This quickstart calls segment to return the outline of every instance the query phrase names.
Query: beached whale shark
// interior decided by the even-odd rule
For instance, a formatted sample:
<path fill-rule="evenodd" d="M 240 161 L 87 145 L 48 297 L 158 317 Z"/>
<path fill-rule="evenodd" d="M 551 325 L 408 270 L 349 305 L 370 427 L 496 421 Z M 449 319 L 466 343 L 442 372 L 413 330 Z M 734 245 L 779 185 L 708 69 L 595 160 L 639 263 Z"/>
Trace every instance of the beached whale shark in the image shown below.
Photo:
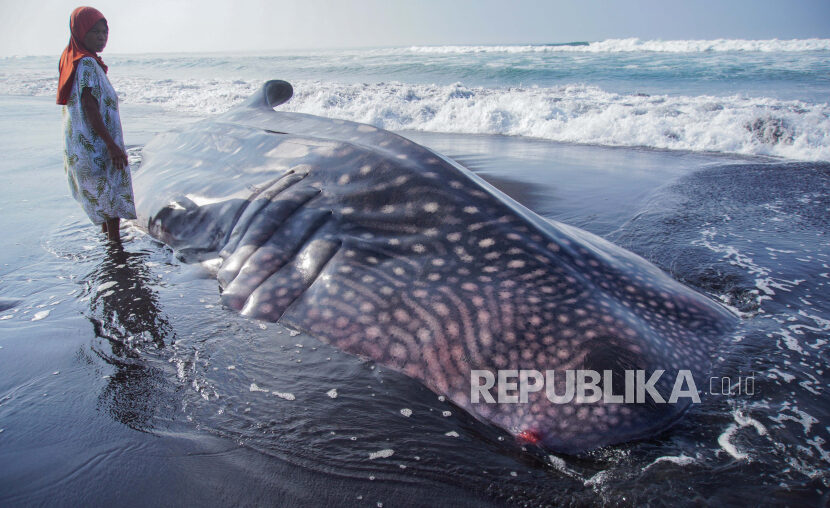
<path fill-rule="evenodd" d="M 217 274 L 223 303 L 247 316 L 291 326 L 346 351 L 391 367 L 418 380 L 479 418 L 493 423 L 528 441 L 565 453 L 577 453 L 604 445 L 652 436 L 673 424 L 697 399 L 716 348 L 735 325 L 735 317 L 713 301 L 676 281 L 644 259 L 580 229 L 541 218 L 455 162 L 405 138 L 373 126 L 273 109 L 291 96 L 290 84 L 272 80 L 244 103 L 223 114 L 159 136 L 146 145 L 134 182 L 140 226 L 190 259 L 221 259 Z"/>

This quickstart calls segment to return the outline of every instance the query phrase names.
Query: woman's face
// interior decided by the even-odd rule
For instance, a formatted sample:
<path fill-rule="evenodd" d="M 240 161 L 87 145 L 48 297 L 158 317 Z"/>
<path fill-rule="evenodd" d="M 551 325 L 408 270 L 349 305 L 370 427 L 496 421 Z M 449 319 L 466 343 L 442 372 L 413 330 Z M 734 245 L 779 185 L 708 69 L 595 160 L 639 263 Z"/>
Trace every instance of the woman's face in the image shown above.
<path fill-rule="evenodd" d="M 108 26 L 105 19 L 101 19 L 88 31 L 83 40 L 83 43 L 87 50 L 94 53 L 98 53 L 102 51 L 106 45 L 108 38 Z"/>

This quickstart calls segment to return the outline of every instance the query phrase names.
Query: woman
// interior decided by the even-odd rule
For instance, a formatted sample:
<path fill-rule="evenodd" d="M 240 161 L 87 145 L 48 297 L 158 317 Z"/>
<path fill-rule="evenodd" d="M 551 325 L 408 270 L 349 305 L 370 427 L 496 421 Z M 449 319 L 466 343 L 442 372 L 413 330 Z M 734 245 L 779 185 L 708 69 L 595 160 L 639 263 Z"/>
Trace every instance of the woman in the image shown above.
<path fill-rule="evenodd" d="M 131 180 L 118 109 L 118 98 L 106 75 L 107 67 L 98 55 L 106 46 L 108 35 L 108 27 L 105 17 L 97 10 L 90 7 L 79 7 L 71 13 L 70 23 L 71 38 L 59 61 L 60 78 L 56 103 L 64 105 L 63 114 L 65 137 L 65 168 L 73 197 L 80 203 L 92 222 L 100 225 L 111 241 L 120 243 L 119 218 L 136 219 Z"/>

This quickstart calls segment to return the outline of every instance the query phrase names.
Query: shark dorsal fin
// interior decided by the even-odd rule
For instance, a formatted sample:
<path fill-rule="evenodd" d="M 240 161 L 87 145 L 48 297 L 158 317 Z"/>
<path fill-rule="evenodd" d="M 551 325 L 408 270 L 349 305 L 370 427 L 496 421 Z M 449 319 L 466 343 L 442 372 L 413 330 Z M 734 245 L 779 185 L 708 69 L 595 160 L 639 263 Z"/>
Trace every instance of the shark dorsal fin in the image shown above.
<path fill-rule="evenodd" d="M 262 87 L 259 93 L 253 94 L 243 105 L 243 107 L 252 108 L 267 108 L 271 109 L 288 101 L 293 96 L 293 88 L 291 84 L 282 80 L 268 80 Z"/>

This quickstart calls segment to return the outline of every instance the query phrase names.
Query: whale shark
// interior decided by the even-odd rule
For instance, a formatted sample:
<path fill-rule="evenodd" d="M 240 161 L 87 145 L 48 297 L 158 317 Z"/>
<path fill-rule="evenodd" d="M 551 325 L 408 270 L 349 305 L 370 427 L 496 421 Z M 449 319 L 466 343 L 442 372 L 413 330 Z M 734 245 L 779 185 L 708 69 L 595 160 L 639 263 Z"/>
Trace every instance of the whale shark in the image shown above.
<path fill-rule="evenodd" d="M 607 445 L 655 436 L 677 422 L 697 400 L 715 353 L 736 324 L 736 317 L 714 301 L 675 280 L 645 259 L 586 231 L 538 216 L 453 160 L 391 132 L 362 123 L 277 110 L 293 94 L 290 84 L 274 79 L 243 103 L 227 112 L 154 137 L 143 149 L 142 164 L 133 175 L 139 226 L 189 260 L 217 259 L 216 275 L 223 304 L 252 318 L 282 323 L 347 352 L 384 365 L 416 379 L 481 420 L 499 426 L 522 440 L 560 453 L 576 454 Z"/>

